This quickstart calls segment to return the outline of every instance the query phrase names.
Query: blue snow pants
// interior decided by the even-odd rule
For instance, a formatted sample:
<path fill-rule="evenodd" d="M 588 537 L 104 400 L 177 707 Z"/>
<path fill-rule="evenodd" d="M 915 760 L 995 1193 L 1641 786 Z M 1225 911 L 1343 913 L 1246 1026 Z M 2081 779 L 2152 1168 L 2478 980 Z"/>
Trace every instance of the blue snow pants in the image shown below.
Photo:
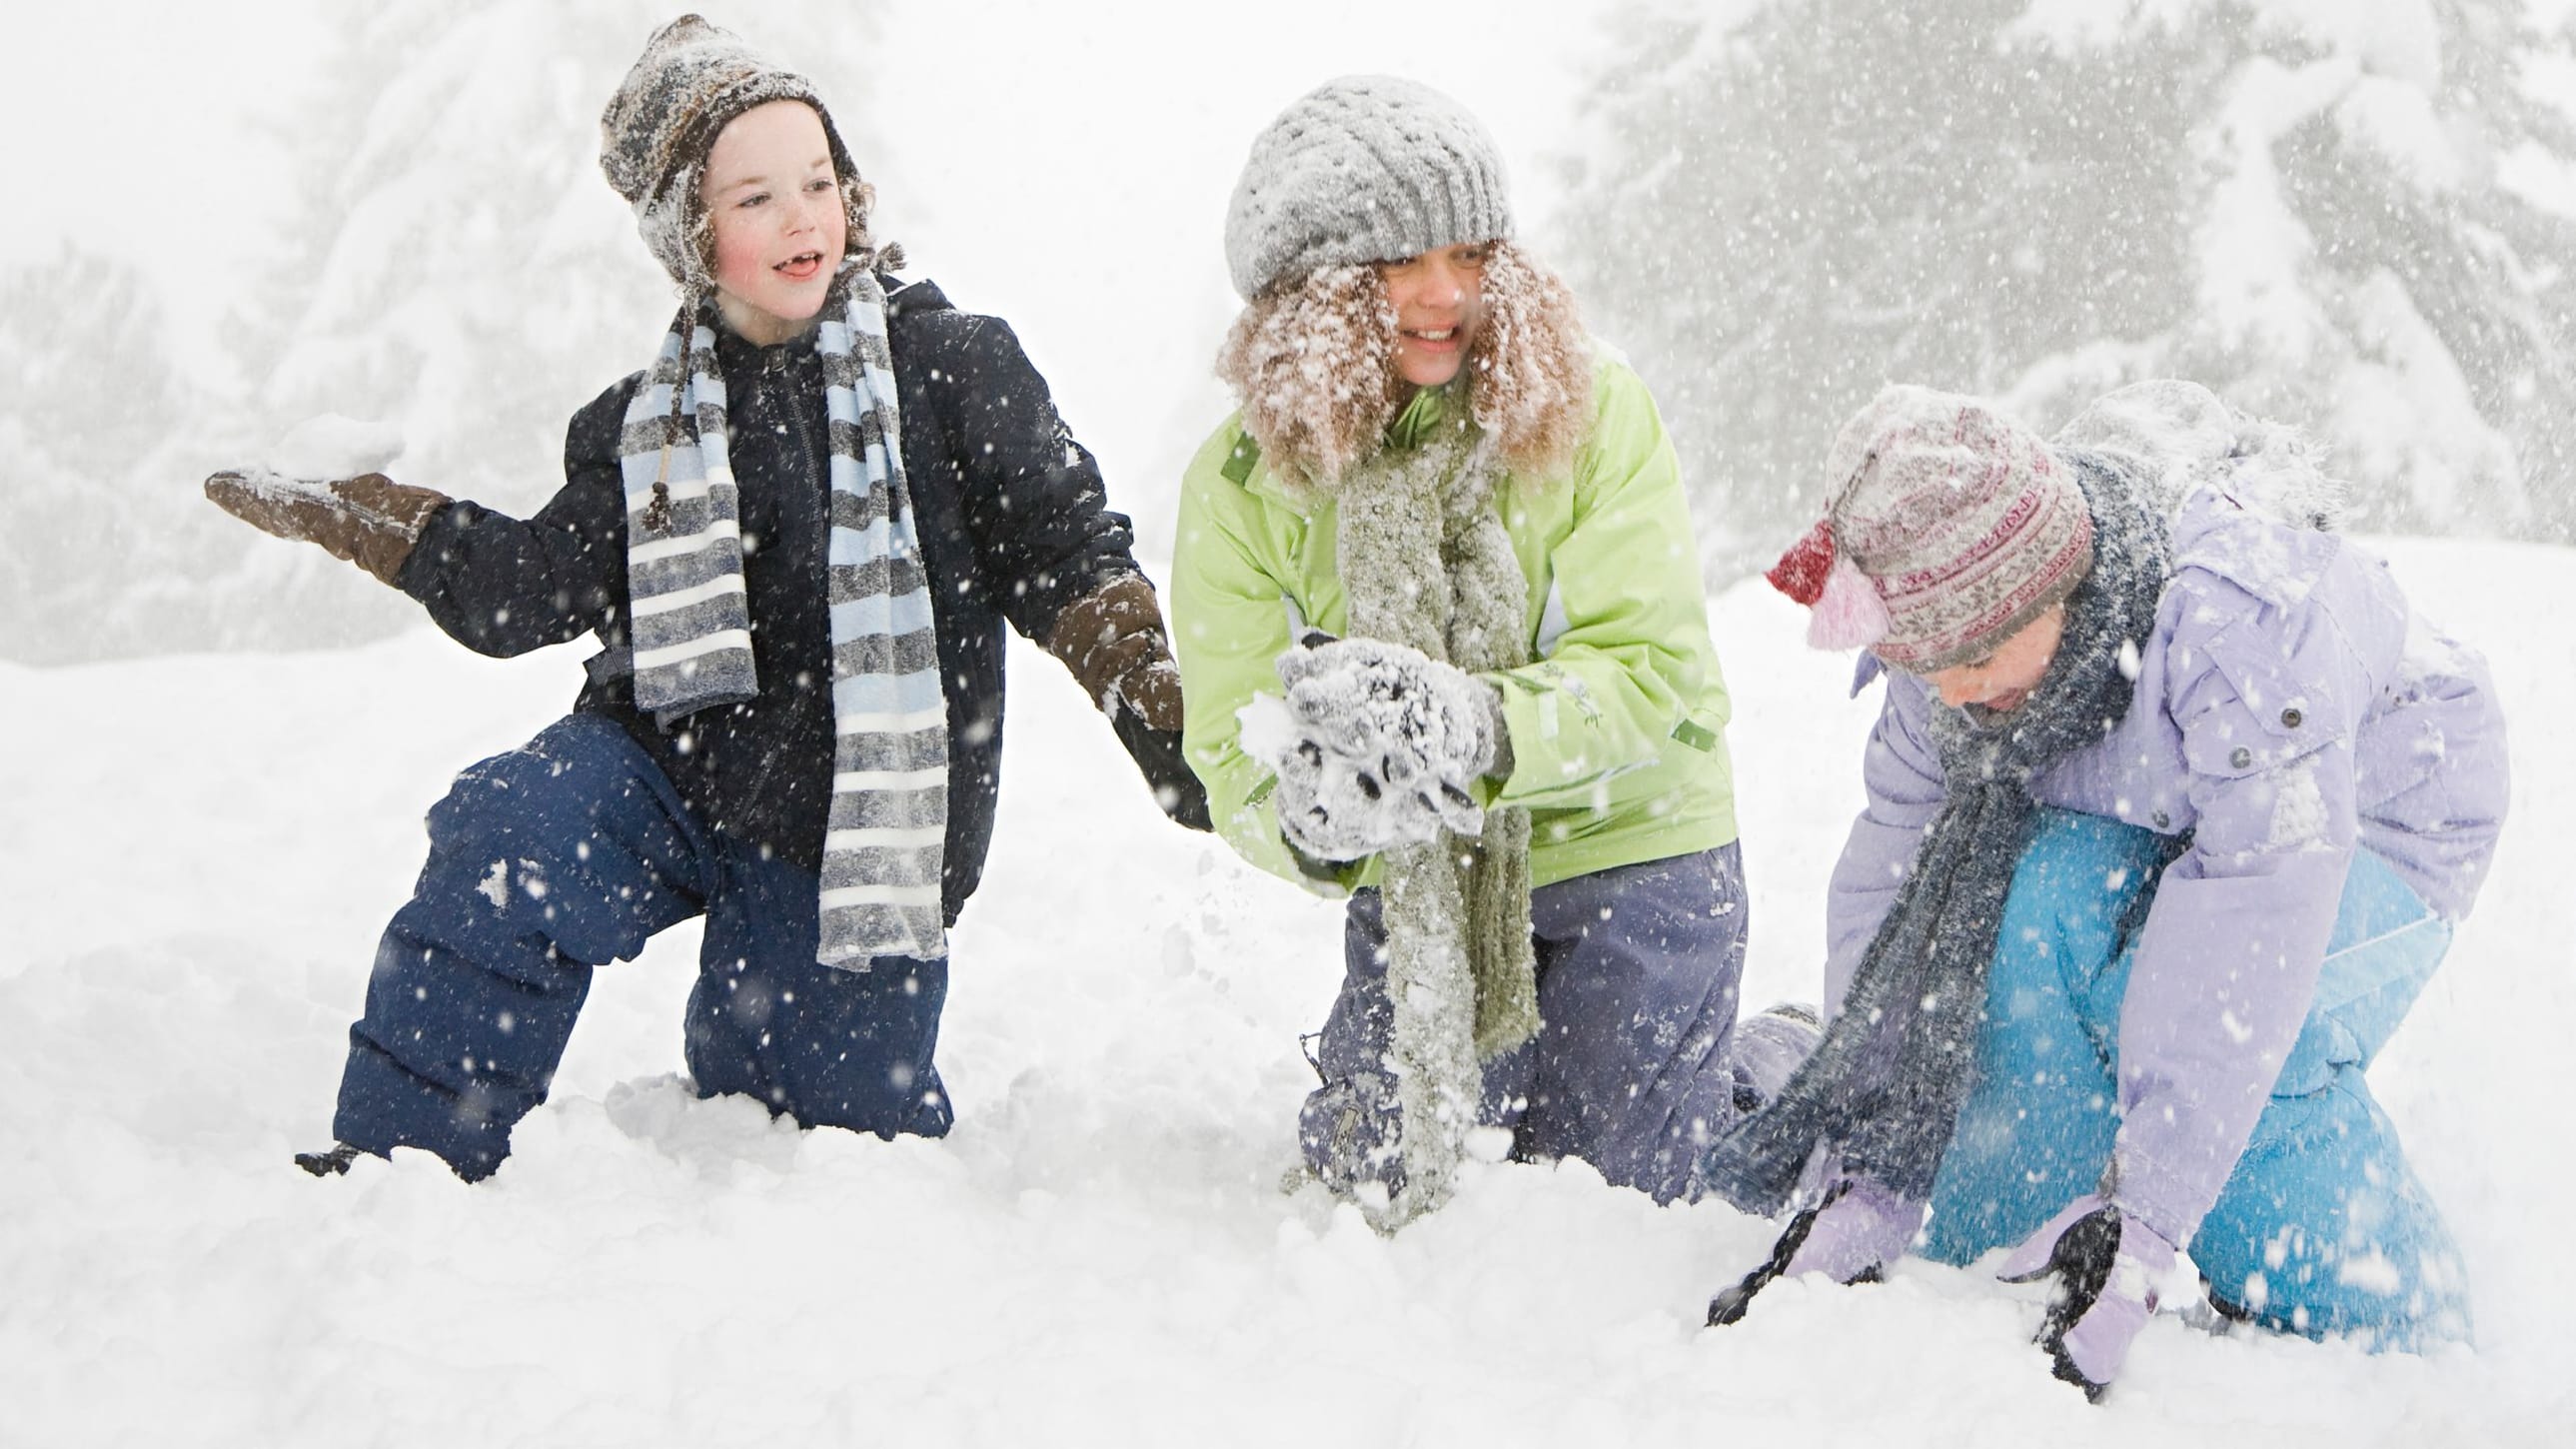
<path fill-rule="evenodd" d="M 431 850 L 410 902 L 397 911 L 379 945 L 362 1017 L 354 1026 L 333 1129 L 340 1140 L 377 1154 L 408 1145 L 434 1152 L 470 1180 L 489 1175 L 507 1154 L 512 1126 L 543 1100 L 597 965 L 634 957 L 656 931 L 704 913 L 700 973 L 686 1007 L 684 1054 L 700 1095 L 746 1094 L 808 1126 L 832 1125 L 881 1134 L 943 1135 L 953 1115 L 933 1061 L 947 978 L 946 963 L 882 957 L 861 973 L 820 966 L 816 876 L 702 827 L 658 767 L 615 722 L 579 713 L 550 726 L 527 745 L 469 767 L 427 817 Z"/>
<path fill-rule="evenodd" d="M 1746 900 L 1738 845 L 1576 877 L 1534 890 L 1532 912 L 1541 1030 L 1537 1038 L 1485 1065 L 1480 1122 L 1512 1129 L 1517 1160 L 1581 1157 L 1613 1183 L 1637 1187 L 1661 1202 L 1698 1196 L 1703 1184 L 1695 1167 L 1710 1141 L 1775 1092 L 1814 1041 L 1812 1026 L 1768 1014 L 1738 1028 L 1736 1017 L 1745 946 Z M 1393 1077 L 1386 1067 L 1390 1027 L 1380 894 L 1356 891 L 1345 915 L 1345 980 L 1321 1033 L 1314 1059 L 1322 1083 L 1301 1112 L 1301 1143 L 1310 1168 L 1337 1187 L 1374 1176 L 1394 1187 L 1398 1113 Z"/>
<path fill-rule="evenodd" d="M 2373 1097 L 2364 1074 L 2446 952 L 2453 933 L 2378 856 L 2358 851 L 2348 874 L 2313 1004 L 2245 1151 L 2188 1248 L 2221 1308 L 2302 1335 L 2348 1334 L 2386 1348 L 2418 1348 L 2469 1337 L 2469 1298 L 2455 1245 L 2434 1204 L 2409 1167 L 2393 1125 Z M 2008 895 L 1980 1031 L 1978 1077 L 1934 1187 L 1925 1255 L 1954 1264 L 2023 1240 L 2071 1199 L 2098 1187 L 2118 1130 L 2115 1075 L 2119 1019 L 2135 948 L 2122 926 L 2139 919 L 2166 846 L 2152 833 L 2103 817 L 2043 808 Z"/>

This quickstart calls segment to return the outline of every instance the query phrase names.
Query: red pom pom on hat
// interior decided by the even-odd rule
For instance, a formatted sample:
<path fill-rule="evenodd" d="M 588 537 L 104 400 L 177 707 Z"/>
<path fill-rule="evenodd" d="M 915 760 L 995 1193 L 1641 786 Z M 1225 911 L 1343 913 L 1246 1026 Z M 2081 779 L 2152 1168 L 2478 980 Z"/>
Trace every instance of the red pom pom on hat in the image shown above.
<path fill-rule="evenodd" d="M 1809 646 L 1824 649 L 1867 647 L 1884 640 L 1892 629 L 1892 619 L 1874 583 L 1847 557 L 1839 555 L 1830 517 L 1816 524 L 1764 574 L 1767 580 L 1789 598 L 1813 610 L 1807 635 Z"/>
<path fill-rule="evenodd" d="M 1765 573 L 1765 577 L 1773 586 L 1799 604 L 1812 607 L 1817 603 L 1836 558 L 1836 545 L 1831 529 L 1831 520 L 1820 520 Z"/>

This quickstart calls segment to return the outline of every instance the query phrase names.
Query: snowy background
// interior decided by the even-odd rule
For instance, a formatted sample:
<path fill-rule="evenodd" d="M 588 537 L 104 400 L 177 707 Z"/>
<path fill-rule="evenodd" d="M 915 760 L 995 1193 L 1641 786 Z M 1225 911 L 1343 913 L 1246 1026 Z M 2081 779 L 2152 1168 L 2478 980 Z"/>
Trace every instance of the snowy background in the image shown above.
<path fill-rule="evenodd" d="M 393 438 L 399 477 L 523 509 L 554 487 L 562 421 L 658 337 L 669 300 L 593 161 L 597 108 L 667 4 L 94 4 L 13 14 L 18 71 L 0 101 L 0 172 L 14 222 L 0 237 L 0 703 L 0 1351 L 0 1445 L 1072 1443 L 1769 1443 L 2522 1445 L 2565 1442 L 2576 1413 L 2561 1055 L 2576 996 L 2564 907 L 2576 768 L 2547 727 L 2576 709 L 2576 643 L 2548 625 L 2576 587 L 2576 551 L 2546 542 L 2379 539 L 2423 608 L 2492 656 L 2517 738 L 2515 819 L 2482 906 L 2373 1078 L 2459 1232 L 2477 1283 L 2480 1347 L 2419 1360 L 2153 1325 L 2105 1410 L 2047 1378 L 2029 1291 L 1918 1263 L 1870 1290 L 1782 1285 L 1740 1329 L 1700 1331 L 1706 1296 L 1768 1248 L 1770 1228 L 1716 1205 L 1660 1210 L 1577 1166 L 1474 1169 L 1453 1206 L 1386 1241 L 1316 1191 L 1280 1194 L 1312 1031 L 1337 979 L 1337 914 L 1162 823 L 1054 663 L 1023 651 L 994 866 L 963 924 L 942 1057 L 961 1115 L 940 1143 L 781 1131 L 745 1102 L 697 1103 L 676 1080 L 694 926 L 600 978 L 554 1093 L 497 1179 L 471 1191 L 418 1156 L 318 1184 L 285 1159 L 327 1141 L 332 1089 L 376 934 L 421 860 L 420 815 L 461 765 L 525 739 L 577 689 L 579 648 L 498 664 L 467 655 L 345 564 L 251 536 L 197 498 L 207 467 L 290 449 L 299 423 L 346 413 Z M 1225 198 L 1250 135 L 1289 98 L 1329 74 L 1395 68 L 1449 89 L 1485 117 L 1516 164 L 1522 213 L 1706 448 L 1705 373 L 1746 360 L 1703 332 L 1744 314 L 1698 305 L 1752 253 L 1673 231 L 1714 202 L 1680 182 L 1764 149 L 1633 108 L 1735 94 L 1692 68 L 1763 54 L 1758 4 L 1085 6 L 771 4 L 713 15 L 817 76 L 882 196 L 882 223 L 961 304 L 1012 319 L 1163 570 L 1179 463 L 1225 407 L 1206 362 L 1232 309 L 1218 243 Z M 1867 703 L 1840 702 L 1847 663 L 1799 649 L 1796 611 L 1756 585 L 1718 593 L 1756 920 L 1748 1000 L 1815 996 L 1824 876 L 1851 810 Z M 2454 117 L 2492 112 L 2493 88 L 2442 86 L 2421 42 L 2500 9 L 2564 25 L 2566 5 L 2266 4 L 2271 44 L 2346 80 L 2395 69 Z M 1892 342 L 1861 367 L 2013 393 L 2048 421 L 2048 376 L 2186 353 L 2188 328 L 2103 314 L 1947 359 Z M 1924 15 L 2028 11 L 2050 44 L 2134 33 L 2198 54 L 2200 3 L 1959 3 Z M 2331 343 L 2342 303 L 2392 293 L 2305 280 L 2232 311 L 2188 278 L 2136 293 L 2225 329 L 2307 314 Z M 2478 419 L 2470 459 L 2507 437 L 2528 540 L 2565 537 L 2568 474 L 2514 416 Z M 1795 491 L 1695 456 L 1704 533 L 1780 539 Z M 2470 389 L 2462 366 L 2373 374 L 2388 431 L 2438 439 Z M 2562 253 L 2510 256 L 2554 357 L 2527 369 L 2543 399 L 2567 350 Z M 2566 197 L 2565 155 L 2517 150 L 2520 206 Z M 2469 495 L 2455 459 L 2423 453 L 2401 482 L 2438 505 Z M 1850 379 L 1774 365 L 1819 396 L 1745 407 L 1748 436 Z M 2281 70 L 2242 37 L 2205 48 L 2220 75 Z M 2231 256 L 2292 234 L 2249 220 L 2209 241 Z M 1667 263 L 1623 269 L 1607 227 L 1656 242 Z M 2384 523 L 2482 534 L 2497 528 L 2393 507 Z M 2329 381 L 2386 355 L 2319 343 Z M 1800 325 L 1862 327 L 1879 314 L 1855 303 Z M 2166 222 L 2189 237 L 2212 225 L 2190 199 Z M 2474 136 L 2448 121 L 2384 134 Z"/>

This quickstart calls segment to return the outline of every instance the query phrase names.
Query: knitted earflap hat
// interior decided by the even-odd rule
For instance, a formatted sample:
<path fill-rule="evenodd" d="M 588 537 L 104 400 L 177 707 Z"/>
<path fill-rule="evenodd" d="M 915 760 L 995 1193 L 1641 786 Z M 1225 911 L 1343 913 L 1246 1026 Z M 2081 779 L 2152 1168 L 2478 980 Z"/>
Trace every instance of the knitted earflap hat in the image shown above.
<path fill-rule="evenodd" d="M 1226 251 L 1233 284 L 1246 300 L 1322 267 L 1399 260 L 1437 249 L 1511 237 L 1513 225 L 1504 173 L 1496 147 L 1473 116 L 1446 95 L 1413 81 L 1384 75 L 1332 80 L 1291 104 L 1257 137 L 1231 200 L 1226 227 Z"/>
<path fill-rule="evenodd" d="M 634 208 L 643 240 L 676 282 L 692 287 L 712 286 L 704 244 L 700 183 L 707 154 L 725 125 L 748 110 L 776 100 L 796 100 L 810 106 L 820 119 L 850 216 L 849 245 L 853 255 L 867 252 L 866 190 L 824 104 L 805 78 L 772 65 L 733 35 L 689 13 L 657 30 L 603 112 L 601 164 L 611 185 Z"/>
<path fill-rule="evenodd" d="M 1813 608 L 1808 642 L 1822 648 L 1870 647 L 1886 663 L 1915 672 L 1932 672 L 1981 658 L 2074 590 L 2091 567 L 2091 514 L 2069 467 L 2035 434 L 1973 398 L 1900 384 L 1885 388 L 1841 429 L 1828 456 L 1828 476 L 1838 481 L 1826 515 L 1766 576 L 1785 593 Z"/>

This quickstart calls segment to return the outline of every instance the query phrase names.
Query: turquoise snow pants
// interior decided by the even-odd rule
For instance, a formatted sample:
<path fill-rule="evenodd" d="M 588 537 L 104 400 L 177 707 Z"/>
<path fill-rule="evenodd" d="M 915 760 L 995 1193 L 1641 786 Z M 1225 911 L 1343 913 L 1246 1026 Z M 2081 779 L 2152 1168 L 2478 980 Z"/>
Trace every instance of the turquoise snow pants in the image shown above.
<path fill-rule="evenodd" d="M 2373 1097 L 2364 1074 L 2446 952 L 2453 933 L 2380 858 L 2362 850 L 2350 868 L 2314 1002 L 2244 1153 L 2188 1248 L 2222 1310 L 2304 1335 L 2348 1334 L 2382 1347 L 2415 1348 L 2469 1337 L 2469 1304 L 2457 1252 L 2437 1209 L 2409 1167 L 2393 1126 Z M 2119 1017 L 2135 949 L 2122 925 L 2140 918 L 2165 848 L 2156 835 L 2103 817 L 2043 808 L 2007 899 L 1980 1035 L 1978 1078 L 1935 1186 L 1924 1254 L 1954 1264 L 2023 1240 L 2073 1197 L 2096 1189 L 2118 1129 L 2115 1076 Z"/>

